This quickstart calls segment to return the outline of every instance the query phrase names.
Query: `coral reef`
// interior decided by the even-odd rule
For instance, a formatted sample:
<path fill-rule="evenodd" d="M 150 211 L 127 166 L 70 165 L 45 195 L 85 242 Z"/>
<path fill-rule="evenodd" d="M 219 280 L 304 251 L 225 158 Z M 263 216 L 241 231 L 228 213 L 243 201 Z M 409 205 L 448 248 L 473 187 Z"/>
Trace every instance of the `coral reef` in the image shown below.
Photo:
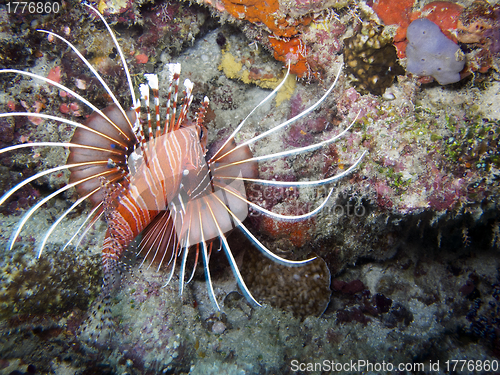
<path fill-rule="evenodd" d="M 140 13 L 138 8 L 143 2 L 143 0 L 138 1 L 130 0 L 99 0 L 97 7 L 101 13 L 117 22 L 126 23 L 132 24 L 136 22 L 140 19 Z"/>
<path fill-rule="evenodd" d="M 457 39 L 463 43 L 467 43 L 471 50 L 468 54 L 468 66 L 471 71 L 487 72 L 492 66 L 497 72 L 500 70 L 497 57 L 500 51 L 500 5 L 491 5 L 485 1 L 474 1 L 471 5 L 464 9 L 460 15 L 457 26 Z"/>
<path fill-rule="evenodd" d="M 498 65 L 495 58 L 500 49 L 500 20 L 500 11 L 498 5 L 492 5 L 483 0 L 473 1 L 466 7 L 449 1 L 435 1 L 427 3 L 419 10 L 413 8 L 413 1 L 399 2 L 397 6 L 386 0 L 381 0 L 373 3 L 372 7 L 382 22 L 387 25 L 398 25 L 394 38 L 394 42 L 400 58 L 406 57 L 406 31 L 410 23 L 420 18 L 425 18 L 438 25 L 443 33 L 454 42 L 458 41 L 467 45 L 465 52 L 466 67 L 461 74 L 462 78 L 474 72 L 486 73 L 491 67 L 498 71 Z"/>
<path fill-rule="evenodd" d="M 137 39 L 136 44 L 137 46 L 135 54 L 137 58 L 141 53 L 149 57 L 151 63 L 155 63 L 160 61 L 160 57 L 156 51 L 166 51 L 172 54 L 178 54 L 184 45 L 191 44 L 195 38 L 205 26 L 208 19 L 208 11 L 195 5 L 189 6 L 182 3 L 165 1 L 153 6 L 141 10 L 142 24 L 142 33 Z"/>
<path fill-rule="evenodd" d="M 232 20 L 243 20 L 249 24 L 244 26 L 249 34 L 253 35 L 257 41 L 273 52 L 275 58 L 280 61 L 291 64 L 291 72 L 302 78 L 319 78 L 328 70 L 333 58 L 340 52 L 341 42 L 335 38 L 331 38 L 329 32 L 333 36 L 339 35 L 342 28 L 340 20 L 332 17 L 332 9 L 343 8 L 348 4 L 349 0 L 309 1 L 292 2 L 275 0 L 264 2 L 223 0 L 219 1 L 205 1 L 200 0 L 199 3 L 208 4 L 221 18 L 226 19 L 229 14 Z"/>
<path fill-rule="evenodd" d="M 406 30 L 411 21 L 411 12 L 413 8 L 414 2 L 413 0 L 406 0 L 395 2 L 388 0 L 380 0 L 373 3 L 372 7 L 382 22 L 386 25 L 399 25 L 394 36 L 394 43 L 398 50 L 398 57 L 404 57 L 406 33 Z"/>
<path fill-rule="evenodd" d="M 61 249 L 89 211 L 85 208 L 67 218 L 49 240 L 49 251 L 36 260 L 36 246 L 51 223 L 76 200 L 70 192 L 43 207 L 12 252 L 4 251 L 1 264 L 2 318 L 0 326 L 0 367 L 10 373 L 129 373 L 257 374 L 293 372 L 293 361 L 309 363 L 366 361 L 417 364 L 442 363 L 450 359 L 498 360 L 498 297 L 500 229 L 499 208 L 500 140 L 500 112 L 498 108 L 497 5 L 465 0 L 456 25 L 457 35 L 473 74 L 452 85 L 424 84 L 415 77 L 401 75 L 385 88 L 385 95 L 357 92 L 353 80 L 342 73 L 335 89 L 319 107 L 290 126 L 251 147 L 257 157 L 337 136 L 358 116 L 345 138 L 312 153 L 260 163 L 261 177 L 292 181 L 326 178 L 347 169 L 364 149 L 370 151 L 354 174 L 336 184 L 327 206 L 309 222 L 282 224 L 251 213 L 252 232 L 264 245 L 286 258 L 303 259 L 313 252 L 325 261 L 316 263 L 317 283 L 295 283 L 312 269 L 284 269 L 252 255 L 235 230 L 227 239 L 246 252 L 234 254 L 250 286 L 254 282 L 264 307 L 255 308 L 246 303 L 215 244 L 210 261 L 215 295 L 223 311 L 215 312 L 210 302 L 202 272 L 197 271 L 180 299 L 176 279 L 164 288 L 168 274 L 145 269 L 130 261 L 121 273 L 121 286 L 109 304 L 115 336 L 105 337 L 100 320 L 98 258 L 104 226 L 98 226 L 78 248 Z M 246 20 L 222 25 L 208 16 L 205 8 L 172 1 L 129 7 L 120 21 L 120 13 L 109 14 L 129 62 L 134 84 L 140 83 L 143 71 L 160 71 L 166 61 L 181 62 L 184 76 L 195 82 L 195 105 L 206 95 L 210 98 L 208 143 L 221 142 L 270 91 L 256 86 L 269 78 L 276 83 L 285 68 L 265 50 L 273 39 L 285 42 L 280 57 L 286 58 L 286 42 L 300 44 L 312 81 L 291 79 L 280 98 L 264 104 L 249 118 L 236 141 L 240 143 L 296 116 L 322 96 L 338 71 L 346 43 L 368 35 L 369 27 L 382 28 L 388 44 L 405 43 L 406 27 L 425 13 L 437 19 L 456 21 L 446 9 L 452 5 L 422 2 L 416 10 L 410 2 L 373 2 L 379 21 L 364 2 L 282 1 L 276 16 L 298 32 L 288 39 L 274 37 L 267 26 Z M 1 66 L 15 67 L 55 77 L 104 108 L 110 100 L 66 46 L 30 31 L 30 25 L 60 33 L 77 46 L 99 69 L 121 102 L 128 95 L 119 59 L 96 22 L 82 22 L 84 11 L 73 1 L 57 16 L 7 15 L 0 6 L 1 30 L 6 54 L 0 57 Z M 88 116 L 88 109 L 71 107 L 75 100 L 43 84 L 13 75 L 1 75 L 1 112 L 26 111 Z M 2 191 L 42 169 L 63 164 L 67 153 L 39 148 L 0 156 L 0 187 Z M 305 212 L 315 208 L 327 195 L 330 189 L 260 189 L 248 185 L 248 198 L 275 212 Z M 68 141 L 72 130 L 47 120 L 37 124 L 34 118 L 1 118 L 0 139 L 2 146 L 32 141 Z M 1 209 L 0 243 L 4 247 L 21 214 L 38 198 L 47 196 L 67 181 L 65 173 L 56 173 L 31 183 Z M 211 0 L 210 9 L 224 20 L 230 19 L 222 1 Z M 287 296 L 292 288 L 311 297 L 295 303 Z M 285 282 L 262 288 L 283 275 Z M 181 16 L 194 23 L 192 32 Z M 218 66 L 234 67 L 233 75 Z M 397 23 L 405 33 L 393 30 Z"/>
<path fill-rule="evenodd" d="M 346 71 L 355 77 L 354 83 L 361 93 L 369 92 L 375 95 L 380 95 L 384 94 L 385 90 L 392 85 L 395 77 L 404 74 L 404 70 L 399 64 L 397 60 L 396 51 L 391 38 L 385 33 L 383 29 L 378 30 L 372 26 L 367 26 L 362 29 L 360 33 L 344 40 L 345 45 L 344 52 L 344 59 L 346 66 Z"/>
<path fill-rule="evenodd" d="M 448 38 L 455 42 L 456 42 L 456 31 L 458 27 L 458 23 L 464 8 L 459 4 L 448 1 L 433 1 L 424 6 L 421 12 L 421 16 L 435 23 Z M 414 13 L 411 18 L 416 18 L 416 14 Z"/>
<path fill-rule="evenodd" d="M 244 19 L 249 22 L 256 24 L 263 24 L 274 35 L 281 37 L 290 37 L 298 34 L 297 26 L 302 24 L 306 25 L 311 20 L 303 15 L 301 19 L 287 18 L 285 13 L 278 0 L 273 0 L 264 2 L 248 1 L 221 0 L 220 2 L 216 2 L 215 8 L 220 11 L 226 12 L 238 20 Z M 211 2 L 206 3 L 211 4 Z"/>
<path fill-rule="evenodd" d="M 83 255 L 76 259 L 73 254 L 60 251 L 56 252 L 49 257 L 44 257 L 40 259 L 33 259 L 29 253 L 34 249 L 27 248 L 17 252 L 11 260 L 5 257 L 1 260 L 0 276 L 0 317 L 4 319 L 13 315 L 20 315 L 50 313 L 56 313 L 75 308 L 85 309 L 90 301 L 94 299 L 100 290 L 101 269 L 99 256 L 88 257 Z M 86 272 L 80 272 L 83 267 Z"/>
<path fill-rule="evenodd" d="M 253 295 L 260 301 L 285 311 L 289 311 L 300 317 L 315 316 L 321 316 L 330 301 L 330 273 L 324 261 L 318 257 L 313 261 L 302 267 L 288 267 L 278 264 L 254 251 L 247 251 L 244 257 L 244 264 L 248 264 L 243 270 L 243 276 Z"/>
<path fill-rule="evenodd" d="M 471 322 L 470 326 L 467 333 L 476 338 L 484 342 L 497 358 L 500 356 L 500 322 L 499 318 L 500 312 L 500 285 L 497 283 L 491 286 L 491 294 L 484 299 L 478 296 L 482 295 L 475 286 L 475 282 L 480 282 L 479 278 L 475 275 L 470 275 L 472 276 L 460 290 L 468 299 L 472 300 L 470 311 L 466 315 L 467 320 Z"/>
<path fill-rule="evenodd" d="M 278 63 L 273 63 L 271 56 L 256 45 L 254 49 L 248 48 L 248 42 L 234 34 L 226 38 L 222 51 L 222 57 L 219 68 L 229 79 L 238 79 L 247 84 L 254 84 L 260 87 L 274 89 L 279 83 L 284 76 L 282 65 Z"/>

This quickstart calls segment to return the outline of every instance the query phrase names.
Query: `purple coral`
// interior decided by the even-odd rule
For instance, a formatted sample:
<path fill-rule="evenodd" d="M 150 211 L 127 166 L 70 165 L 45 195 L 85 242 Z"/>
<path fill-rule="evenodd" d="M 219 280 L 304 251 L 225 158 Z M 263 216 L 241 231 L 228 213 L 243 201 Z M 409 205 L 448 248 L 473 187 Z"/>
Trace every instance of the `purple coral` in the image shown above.
<path fill-rule="evenodd" d="M 500 7 L 496 6 L 493 12 L 495 21 L 493 24 L 492 28 L 487 30 L 484 34 L 485 38 L 489 39 L 491 44 L 490 43 L 489 49 L 492 54 L 498 54 L 500 51 Z"/>

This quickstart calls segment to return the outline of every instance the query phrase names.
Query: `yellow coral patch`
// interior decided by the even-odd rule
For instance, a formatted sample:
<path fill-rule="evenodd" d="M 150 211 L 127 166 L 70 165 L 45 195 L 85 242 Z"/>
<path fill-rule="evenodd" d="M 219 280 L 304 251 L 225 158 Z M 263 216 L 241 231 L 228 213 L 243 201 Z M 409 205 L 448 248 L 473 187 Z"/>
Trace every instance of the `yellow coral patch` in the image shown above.
<path fill-rule="evenodd" d="M 103 14 L 104 10 L 107 9 L 106 1 L 105 0 L 101 0 L 98 5 L 98 9 L 101 14 Z"/>
<path fill-rule="evenodd" d="M 100 0 L 98 5 L 98 9 L 100 13 L 102 13 L 107 9 L 111 14 L 115 14 L 119 13 L 122 8 L 127 8 L 128 4 L 128 0 Z"/>
<path fill-rule="evenodd" d="M 237 62 L 233 55 L 228 52 L 223 52 L 222 59 L 218 69 L 222 71 L 227 77 L 231 79 L 240 78 L 243 65 L 239 62 Z"/>
<path fill-rule="evenodd" d="M 296 75 L 294 74 L 290 74 L 287 79 L 285 83 L 278 92 L 276 98 L 276 106 L 279 106 L 283 101 L 288 100 L 290 99 L 294 92 L 296 87 Z"/>
<path fill-rule="evenodd" d="M 229 52 L 223 52 L 221 62 L 218 68 L 220 70 L 230 79 L 238 79 L 247 84 L 254 84 L 262 88 L 273 89 L 277 87 L 280 82 L 278 78 L 274 77 L 270 78 L 266 78 L 261 76 L 257 79 L 251 77 L 250 71 L 243 67 L 242 63 L 236 60 L 236 58 Z"/>

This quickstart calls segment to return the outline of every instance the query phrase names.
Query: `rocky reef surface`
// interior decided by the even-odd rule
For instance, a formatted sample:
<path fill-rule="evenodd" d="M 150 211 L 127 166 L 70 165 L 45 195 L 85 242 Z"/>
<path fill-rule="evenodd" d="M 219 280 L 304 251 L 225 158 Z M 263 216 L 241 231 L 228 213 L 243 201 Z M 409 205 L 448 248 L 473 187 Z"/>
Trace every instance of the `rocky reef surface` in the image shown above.
<path fill-rule="evenodd" d="M 24 211 L 69 181 L 64 170 L 33 181 L 0 208 L 0 373 L 107 374 L 212 374 L 319 373 L 336 364 L 391 364 L 408 373 L 437 364 L 440 372 L 448 372 L 453 360 L 473 360 L 473 366 L 498 363 L 500 352 L 500 221 L 499 208 L 500 160 L 498 141 L 500 135 L 498 42 L 500 25 L 498 5 L 481 1 L 427 2 L 402 1 L 390 8 L 387 1 L 268 1 L 265 9 L 251 2 L 222 0 L 190 2 L 164 1 L 101 0 L 95 3 L 112 24 L 128 61 L 135 85 L 143 81 L 142 73 L 156 72 L 165 83 L 167 62 L 181 62 L 183 77 L 194 81 L 195 109 L 206 95 L 211 99 L 208 117 L 209 143 L 219 144 L 285 76 L 284 61 L 290 61 L 293 74 L 274 98 L 258 109 L 236 139 L 242 142 L 295 116 L 317 102 L 342 68 L 337 85 L 321 106 L 283 130 L 256 143 L 251 150 L 258 156 L 312 144 L 335 136 L 353 123 L 352 128 L 342 139 L 315 152 L 260 163 L 260 177 L 282 181 L 324 179 L 346 170 L 365 151 L 369 151 L 355 171 L 334 184 L 315 189 L 284 189 L 247 185 L 248 199 L 276 213 L 298 215 L 314 209 L 334 187 L 328 205 L 315 217 L 295 223 L 275 221 L 251 211 L 246 223 L 259 240 L 278 255 L 296 260 L 315 255 L 319 262 L 307 269 L 287 268 L 266 261 L 237 230 L 228 237 L 244 277 L 264 307 L 251 307 L 239 292 L 224 254 L 215 251 L 210 262 L 216 295 L 223 312 L 215 313 L 208 297 L 202 268 L 180 298 L 177 278 L 164 288 L 168 275 L 139 267 L 132 250 L 124 263 L 120 287 L 110 303 L 113 335 L 102 326 L 100 250 L 106 224 L 98 223 L 77 248 L 63 246 L 82 223 L 90 207 L 72 213 L 51 236 L 45 253 L 37 260 L 36 249 L 52 222 L 78 199 L 71 189 L 42 207 L 28 223 L 11 252 L 3 249 Z M 97 68 L 125 106 L 131 105 L 117 52 L 103 26 L 75 1 L 66 1 L 58 14 L 13 14 L 0 6 L 0 67 L 27 70 L 57 80 L 104 108 L 110 99 L 70 48 L 35 31 L 37 27 L 58 33 L 76 45 Z M 405 71 L 405 30 L 415 18 L 428 17 L 461 48 L 466 63 L 459 82 L 444 86 Z M 0 112 L 27 111 L 71 116 L 78 121 L 91 114 L 80 102 L 45 84 L 15 75 L 0 74 Z M 3 192 L 34 173 L 66 163 L 67 152 L 62 149 L 35 149 L 0 155 L 0 187 Z M 0 117 L 0 146 L 39 141 L 69 141 L 73 128 L 44 119 Z"/>

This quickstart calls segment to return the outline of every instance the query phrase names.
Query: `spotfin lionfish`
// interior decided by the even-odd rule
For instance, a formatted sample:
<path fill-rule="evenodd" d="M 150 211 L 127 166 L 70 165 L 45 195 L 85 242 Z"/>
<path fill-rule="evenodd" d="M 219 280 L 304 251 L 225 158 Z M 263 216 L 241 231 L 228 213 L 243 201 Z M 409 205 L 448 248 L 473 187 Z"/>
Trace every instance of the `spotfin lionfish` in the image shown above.
<path fill-rule="evenodd" d="M 165 265 L 169 274 L 167 283 L 172 279 L 175 269 L 179 268 L 179 293 L 182 294 L 186 279 L 186 267 L 188 255 L 193 254 L 195 265 L 187 282 L 193 278 L 195 268 L 201 254 L 208 292 L 215 309 L 220 309 L 215 296 L 210 273 L 209 262 L 214 242 L 218 239 L 242 292 L 251 304 L 260 305 L 245 284 L 225 235 L 234 228 L 240 229 L 264 255 L 276 262 L 289 266 L 302 266 L 315 258 L 295 262 L 285 259 L 268 250 L 242 223 L 250 208 L 276 220 L 298 221 L 312 217 L 323 208 L 332 194 L 333 188 L 318 207 L 307 213 L 296 216 L 279 215 L 246 199 L 244 181 L 279 187 L 315 187 L 333 182 L 351 173 L 359 164 L 366 151 L 346 170 L 332 177 L 314 181 L 276 181 L 260 179 L 258 175 L 258 163 L 265 160 L 288 157 L 316 150 L 336 141 L 348 132 L 355 120 L 343 131 L 332 138 L 308 146 L 257 157 L 252 156 L 249 145 L 299 120 L 317 108 L 332 91 L 340 76 L 341 68 L 333 83 L 317 102 L 291 119 L 236 146 L 235 138 L 252 114 L 278 92 L 288 77 L 290 68 L 282 82 L 248 114 L 217 151 L 207 154 L 207 130 L 203 124 L 210 100 L 205 97 L 194 121 L 188 120 L 188 113 L 193 97 L 193 83 L 188 79 L 184 80 L 185 94 L 178 105 L 180 64 L 168 64 L 169 75 L 165 120 L 161 123 L 158 76 L 146 73 L 147 84 L 139 85 L 140 95 L 145 107 L 146 120 L 141 122 L 141 100 L 137 99 L 125 57 L 112 30 L 102 15 L 90 5 L 84 4 L 102 20 L 120 56 L 130 92 L 132 109 L 125 110 L 102 77 L 77 48 L 62 36 L 50 31 L 38 30 L 54 40 L 58 39 L 67 45 L 89 69 L 115 104 L 101 110 L 76 92 L 53 80 L 30 72 L 13 69 L 0 70 L 1 74 L 14 74 L 43 81 L 69 94 L 94 111 L 84 123 L 49 114 L 25 112 L 0 113 L 0 117 L 31 116 L 66 124 L 76 127 L 71 142 L 36 142 L 13 145 L 0 150 L 2 154 L 26 148 L 49 147 L 64 147 L 70 150 L 66 165 L 58 166 L 35 174 L 13 187 L 0 198 L 0 205 L 4 204 L 13 194 L 36 179 L 59 171 L 70 170 L 70 178 L 68 183 L 40 200 L 23 215 L 11 236 L 8 247 L 11 251 L 28 219 L 49 200 L 72 188 L 76 188 L 79 198 L 59 216 L 45 234 L 38 248 L 38 257 L 42 256 L 43 250 L 55 228 L 74 210 L 86 200 L 91 202 L 92 208 L 79 230 L 67 243 L 66 248 L 78 237 L 82 238 L 97 221 L 104 218 L 108 226 L 102 249 L 102 261 L 104 269 L 103 295 L 110 294 L 116 283 L 118 263 L 130 243 L 142 233 L 138 254 L 145 258 L 141 263 L 158 264 L 158 270 Z M 150 91 L 155 103 L 150 109 Z"/>

